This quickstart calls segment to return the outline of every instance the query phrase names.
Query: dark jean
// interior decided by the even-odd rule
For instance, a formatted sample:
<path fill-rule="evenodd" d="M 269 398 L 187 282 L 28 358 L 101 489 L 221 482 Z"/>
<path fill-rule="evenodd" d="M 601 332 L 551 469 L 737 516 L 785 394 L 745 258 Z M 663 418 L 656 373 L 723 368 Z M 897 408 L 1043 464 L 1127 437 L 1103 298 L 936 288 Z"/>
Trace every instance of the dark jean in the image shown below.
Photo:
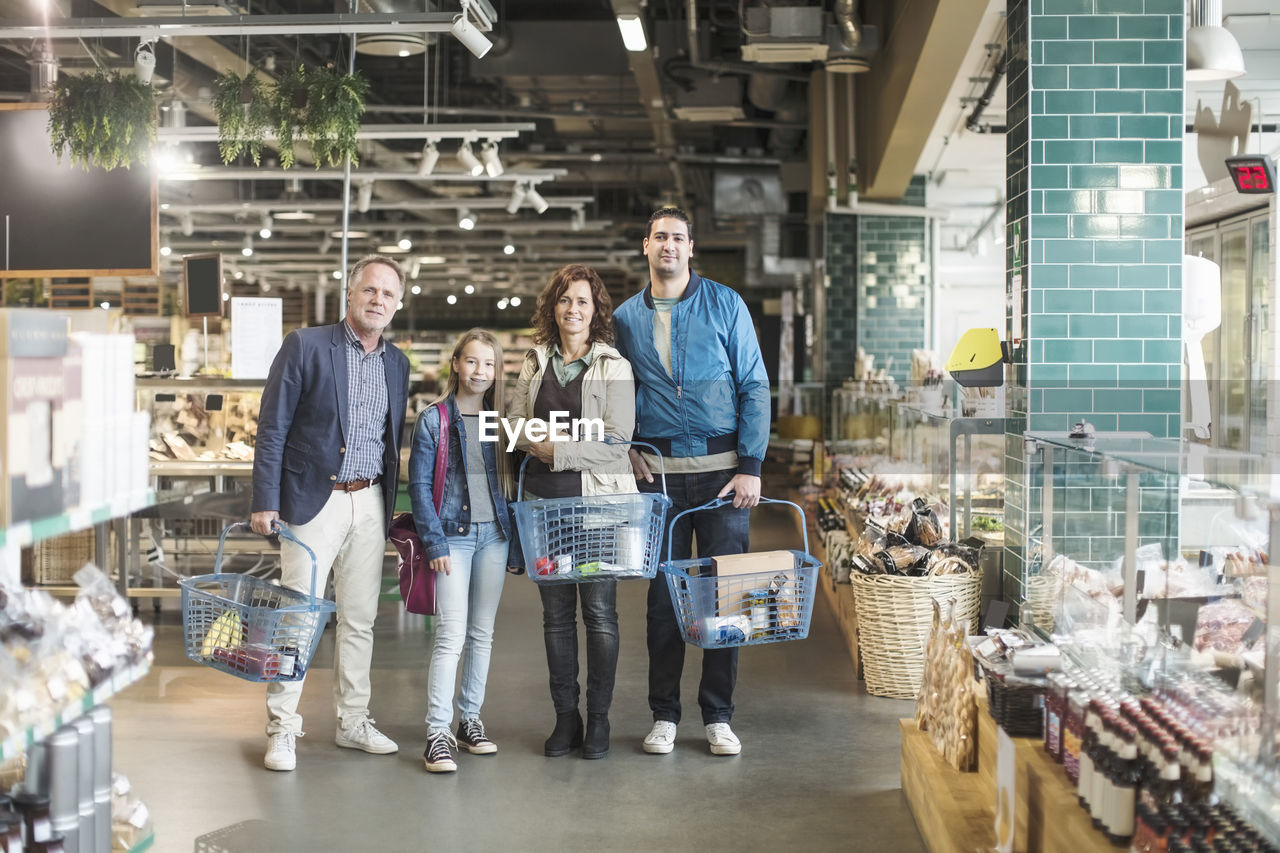
<path fill-rule="evenodd" d="M 648 595 L 647 640 L 650 664 L 649 675 L 649 703 L 655 721 L 679 722 L 681 717 L 680 684 L 685 654 L 685 643 L 681 635 L 665 575 L 661 573 L 651 581 Z M 661 550 L 662 560 L 667 558 L 669 536 L 672 558 L 678 560 L 691 558 L 693 540 L 696 535 L 699 558 L 744 553 L 749 549 L 749 510 L 729 506 L 688 514 L 665 533 Z M 736 648 L 704 650 L 698 698 L 704 724 L 730 722 L 734 709 L 732 698 L 737 676 L 738 652 Z M 704 504 L 713 499 L 735 474 L 733 469 L 715 472 L 666 475 L 667 489 L 673 504 L 668 511 L 667 524 L 681 511 Z M 660 491 L 660 481 L 655 477 L 655 483 L 638 482 L 642 492 Z"/>
<path fill-rule="evenodd" d="M 543 605 L 544 636 L 548 663 L 551 696 L 557 714 L 573 713 L 577 708 L 579 699 L 578 666 L 578 636 L 576 620 L 576 601 L 581 599 L 587 646 L 587 710 L 589 714 L 607 714 L 611 706 L 619 648 L 619 633 L 616 606 L 616 579 L 575 584 L 540 584 L 539 589 Z"/>

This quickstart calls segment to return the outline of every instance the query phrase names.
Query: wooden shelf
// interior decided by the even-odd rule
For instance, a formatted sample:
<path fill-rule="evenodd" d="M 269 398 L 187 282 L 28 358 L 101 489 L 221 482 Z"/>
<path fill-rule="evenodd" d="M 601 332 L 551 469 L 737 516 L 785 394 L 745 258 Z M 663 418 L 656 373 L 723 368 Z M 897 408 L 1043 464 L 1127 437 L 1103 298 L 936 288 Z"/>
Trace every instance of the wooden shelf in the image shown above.
<path fill-rule="evenodd" d="M 995 843 L 994 799 L 976 773 L 961 773 L 950 766 L 935 749 L 928 734 L 919 730 L 912 719 L 903 719 L 899 721 L 901 741 L 901 774 L 902 788 L 922 838 L 930 853 L 971 853 L 978 850 L 991 850 Z"/>

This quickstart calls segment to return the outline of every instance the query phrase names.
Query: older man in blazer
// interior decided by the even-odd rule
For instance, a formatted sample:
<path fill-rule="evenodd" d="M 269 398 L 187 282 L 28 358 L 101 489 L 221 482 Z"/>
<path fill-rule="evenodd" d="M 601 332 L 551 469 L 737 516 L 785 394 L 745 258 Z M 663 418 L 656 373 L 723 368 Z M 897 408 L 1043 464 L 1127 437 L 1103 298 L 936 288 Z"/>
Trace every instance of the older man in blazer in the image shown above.
<path fill-rule="evenodd" d="M 369 714 L 370 682 L 373 636 L 387 535 L 396 497 L 400 439 L 406 412 L 409 366 L 407 357 L 382 337 L 404 295 L 404 273 L 392 258 L 373 255 L 357 260 L 348 278 L 346 319 L 336 324 L 297 330 L 287 335 L 272 365 L 262 398 L 255 451 L 251 527 L 264 536 L 280 523 L 316 553 L 316 594 L 321 594 L 332 570 L 337 608 L 334 691 L 338 746 L 379 754 L 396 753 L 398 746 L 375 728 Z M 267 688 L 268 748 L 263 764 L 270 770 L 289 771 L 295 768 L 295 739 L 302 734 L 302 718 L 297 712 L 303 682 L 269 683 Z M 291 589 L 310 590 L 313 563 L 305 551 L 287 540 L 281 540 L 282 583 Z"/>

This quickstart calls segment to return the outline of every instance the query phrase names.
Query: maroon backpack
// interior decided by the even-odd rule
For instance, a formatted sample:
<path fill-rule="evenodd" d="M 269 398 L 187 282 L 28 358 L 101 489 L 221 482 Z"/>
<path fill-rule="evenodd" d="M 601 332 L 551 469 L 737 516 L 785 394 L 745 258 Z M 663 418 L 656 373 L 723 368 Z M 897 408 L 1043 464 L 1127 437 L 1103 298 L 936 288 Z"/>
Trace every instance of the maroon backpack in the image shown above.
<path fill-rule="evenodd" d="M 397 513 L 390 526 L 389 538 L 399 555 L 398 569 L 400 593 L 409 613 L 431 615 L 436 614 L 436 574 L 429 567 L 425 549 L 418 535 L 412 513 Z M 447 471 L 449 432 L 449 417 L 446 403 L 436 403 L 440 419 L 439 439 L 437 445 L 433 477 L 433 503 L 437 513 L 441 508 Z"/>

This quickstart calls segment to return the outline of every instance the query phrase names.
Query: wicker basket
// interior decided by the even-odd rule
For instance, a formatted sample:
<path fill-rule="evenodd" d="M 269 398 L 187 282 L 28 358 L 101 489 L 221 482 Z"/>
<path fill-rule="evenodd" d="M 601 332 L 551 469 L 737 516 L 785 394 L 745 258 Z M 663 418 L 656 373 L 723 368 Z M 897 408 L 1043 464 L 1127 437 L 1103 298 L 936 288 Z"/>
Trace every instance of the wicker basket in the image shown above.
<path fill-rule="evenodd" d="M 1047 684 L 1009 683 L 997 673 L 988 671 L 985 679 L 987 688 L 989 713 L 999 726 L 1011 737 L 1043 737 L 1043 725 L 1044 701 Z"/>
<path fill-rule="evenodd" d="M 1025 587 L 1025 606 L 1032 616 L 1034 626 L 1047 634 L 1053 631 L 1055 624 L 1055 613 L 1063 594 L 1063 581 L 1061 575 L 1043 573 L 1028 578 Z"/>
<path fill-rule="evenodd" d="M 936 599 L 945 610 L 954 599 L 954 618 L 971 630 L 979 611 L 981 588 L 981 574 L 975 571 L 970 573 L 916 577 L 889 575 L 870 575 L 855 571 L 851 577 L 854 594 L 859 643 L 867 692 L 872 695 L 900 699 L 915 699 L 919 691 L 925 664 L 925 644 L 932 626 L 932 601 Z"/>
<path fill-rule="evenodd" d="M 66 534 L 38 542 L 32 546 L 31 576 L 33 583 L 40 585 L 64 585 L 72 583 L 72 576 L 86 564 L 94 561 L 94 528 Z"/>

